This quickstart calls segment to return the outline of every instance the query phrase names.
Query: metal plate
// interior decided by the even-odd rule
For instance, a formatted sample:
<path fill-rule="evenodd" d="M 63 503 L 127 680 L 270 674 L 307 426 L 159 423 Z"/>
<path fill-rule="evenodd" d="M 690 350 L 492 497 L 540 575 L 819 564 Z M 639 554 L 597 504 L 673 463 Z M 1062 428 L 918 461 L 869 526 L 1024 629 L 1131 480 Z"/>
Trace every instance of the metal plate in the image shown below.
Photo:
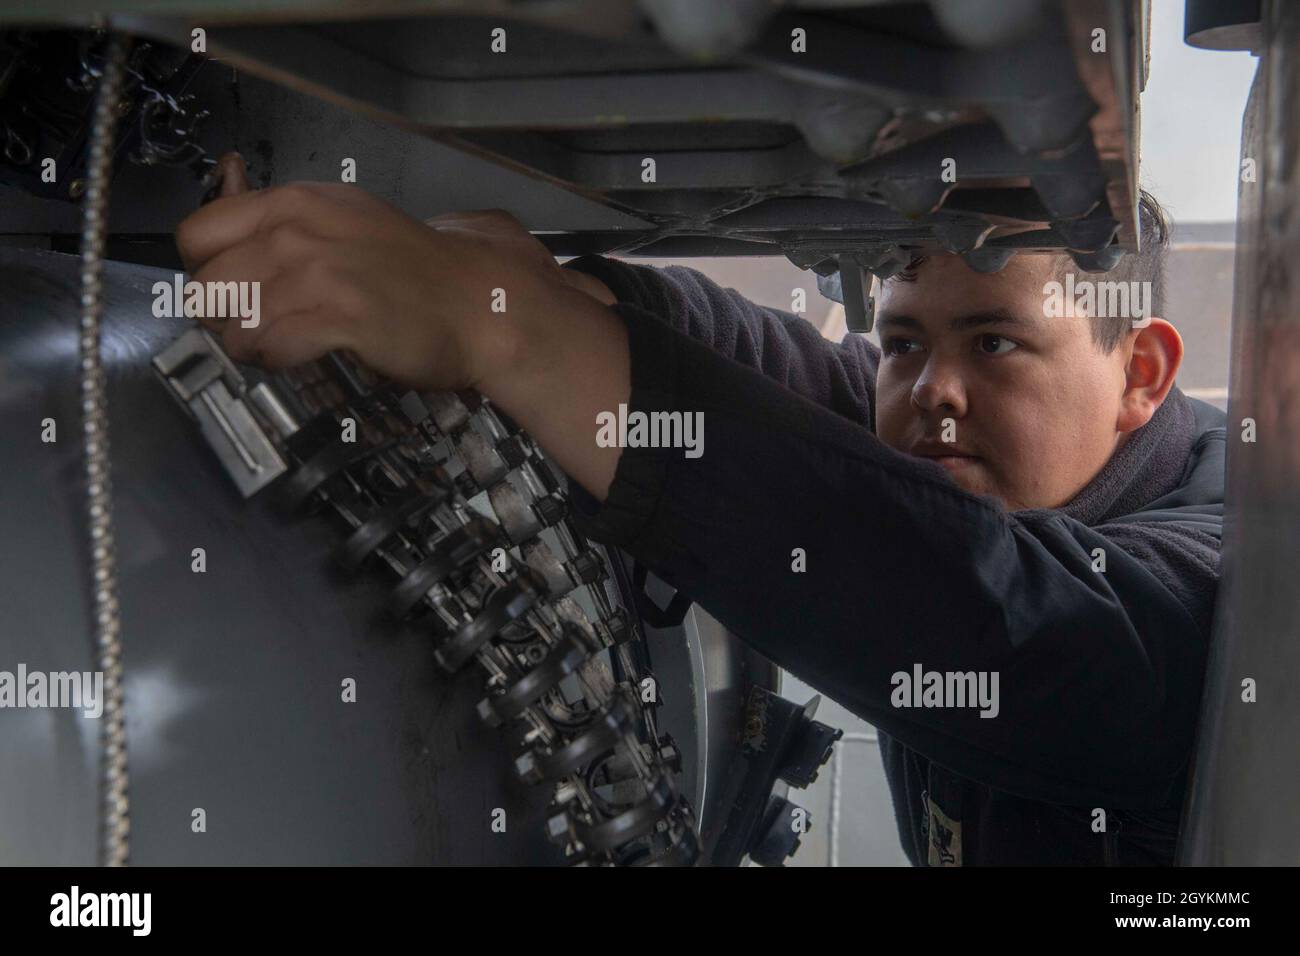
<path fill-rule="evenodd" d="M 132 862 L 139 864 L 505 864 L 557 862 L 557 852 L 542 835 L 546 792 L 514 783 L 510 775 L 511 735 L 483 726 L 474 711 L 483 689 L 478 674 L 447 678 L 433 665 L 431 643 L 380 620 L 389 582 L 376 575 L 343 582 L 331 577 L 326 561 L 338 541 L 337 529 L 309 520 L 285 524 L 262 502 L 244 503 L 191 422 L 165 393 L 148 362 L 186 323 L 150 316 L 151 284 L 166 275 L 154 269 L 108 263 L 104 333 L 125 651 L 127 732 L 132 774 Z M 49 253 L 0 249 L 0 433 L 4 452 L 0 496 L 7 504 L 0 567 L 6 621 L 0 632 L 0 669 L 12 671 L 22 661 L 30 671 L 89 670 L 93 665 L 87 595 L 76 367 L 76 258 Z M 92 864 L 95 860 L 99 723 L 66 709 L 0 709 L 0 864 Z M 41 421 L 56 420 L 58 442 L 41 443 Z M 206 574 L 191 571 L 192 548 L 206 549 Z M 356 703 L 341 702 L 341 680 L 356 679 Z M 507 832 L 490 830 L 493 808 L 507 810 Z M 194 808 L 206 810 L 207 833 L 190 831 Z"/>

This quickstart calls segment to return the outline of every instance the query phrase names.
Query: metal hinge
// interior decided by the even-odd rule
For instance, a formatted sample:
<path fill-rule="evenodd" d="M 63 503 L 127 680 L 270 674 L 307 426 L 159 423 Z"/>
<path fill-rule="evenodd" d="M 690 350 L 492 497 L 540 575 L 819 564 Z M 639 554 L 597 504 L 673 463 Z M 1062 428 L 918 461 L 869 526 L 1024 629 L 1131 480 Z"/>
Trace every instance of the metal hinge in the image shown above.
<path fill-rule="evenodd" d="M 245 499 L 251 497 L 288 470 L 288 465 L 276 445 L 298 430 L 298 422 L 266 383 L 250 385 L 206 330 L 192 328 L 152 360 L 153 367 L 174 397 L 197 419 L 203 434 Z"/>

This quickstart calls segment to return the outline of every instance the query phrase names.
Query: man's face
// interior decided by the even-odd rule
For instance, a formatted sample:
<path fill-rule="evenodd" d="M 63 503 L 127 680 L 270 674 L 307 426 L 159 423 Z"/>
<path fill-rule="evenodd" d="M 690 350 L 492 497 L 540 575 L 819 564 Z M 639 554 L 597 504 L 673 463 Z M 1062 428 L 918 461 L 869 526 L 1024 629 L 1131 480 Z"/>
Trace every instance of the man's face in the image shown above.
<path fill-rule="evenodd" d="M 978 275 L 956 256 L 937 254 L 918 267 L 916 282 L 890 280 L 877 289 L 877 322 L 883 350 L 877 384 L 876 434 L 900 452 L 933 458 L 964 490 L 999 497 L 1008 510 L 1057 507 L 1069 501 L 1098 473 L 1121 442 L 1117 421 L 1126 383 L 1124 342 L 1107 356 L 1093 343 L 1089 319 L 1044 317 L 1044 284 L 1056 278 L 1054 256 L 1015 256 L 1000 274 Z"/>

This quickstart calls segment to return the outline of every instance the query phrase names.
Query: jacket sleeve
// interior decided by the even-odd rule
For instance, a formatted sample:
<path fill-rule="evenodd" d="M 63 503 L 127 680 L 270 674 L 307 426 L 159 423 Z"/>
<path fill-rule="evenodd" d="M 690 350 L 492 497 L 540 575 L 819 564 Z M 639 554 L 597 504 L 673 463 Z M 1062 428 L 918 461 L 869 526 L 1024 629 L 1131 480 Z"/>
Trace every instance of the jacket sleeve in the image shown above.
<path fill-rule="evenodd" d="M 571 260 L 563 265 L 603 280 L 620 302 L 635 305 L 724 356 L 756 370 L 795 393 L 874 430 L 874 383 L 879 360 L 879 349 L 863 336 L 849 333 L 839 345 L 826 340 L 811 323 L 791 313 L 757 305 L 733 289 L 721 287 L 697 270 L 679 265 L 659 269 L 588 254 Z"/>
<path fill-rule="evenodd" d="M 1196 646 L 1197 624 L 1177 597 L 1139 560 L 1102 533 L 1051 511 L 1005 512 L 997 502 L 962 491 L 939 466 L 889 449 L 865 428 L 708 347 L 643 309 L 622 302 L 614 307 L 628 326 L 632 377 L 629 411 L 703 413 L 703 455 L 688 460 L 678 448 L 625 447 L 607 497 L 601 504 L 571 481 L 577 523 L 591 539 L 624 549 L 694 600 L 753 648 L 911 748 L 957 773 L 1030 799 L 1097 806 L 1159 807 L 1177 784 L 1191 746 L 1205 648 Z M 926 671 L 997 674 L 996 716 L 981 716 L 981 708 L 902 707 L 895 675 L 912 673 Z M 1096 547 L 1108 554 L 1105 573 L 1092 570 Z M 806 571 L 795 570 L 796 548 L 805 555 Z"/>

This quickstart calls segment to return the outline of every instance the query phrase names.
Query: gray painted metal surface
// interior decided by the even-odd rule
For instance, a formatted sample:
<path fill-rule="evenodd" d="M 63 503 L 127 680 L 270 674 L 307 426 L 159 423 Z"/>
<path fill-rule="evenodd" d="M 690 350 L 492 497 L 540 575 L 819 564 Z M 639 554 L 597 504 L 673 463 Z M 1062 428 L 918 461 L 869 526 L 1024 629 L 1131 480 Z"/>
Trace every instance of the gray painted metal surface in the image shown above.
<path fill-rule="evenodd" d="M 445 679 L 434 668 L 431 645 L 417 633 L 400 633 L 377 618 L 387 592 L 380 579 L 335 580 L 324 565 L 338 532 L 324 523 L 280 521 L 264 503 L 243 503 L 194 427 L 155 379 L 147 360 L 183 328 L 184 322 L 152 318 L 150 288 L 159 270 L 108 264 L 104 347 L 114 439 L 112 453 L 126 668 L 127 736 L 132 762 L 132 860 L 136 864 L 541 863 L 556 858 L 542 831 L 545 794 L 510 779 L 509 738 L 482 725 L 473 710 L 482 692 L 479 679 Z M 90 670 L 93 666 L 85 558 L 76 376 L 76 258 L 27 250 L 0 250 L 0 429 L 4 459 L 0 481 L 6 516 L 0 564 L 5 609 L 0 627 L 0 670 L 25 663 L 29 671 Z M 0 864 L 94 864 L 98 726 L 70 709 L 0 709 Z M 489 814 L 497 807 L 507 810 L 507 833 L 492 833 Z M 357 680 L 357 702 L 341 702 L 341 681 Z M 207 573 L 193 573 L 191 550 L 205 548 Z M 41 442 L 41 422 L 56 421 L 58 442 Z M 207 833 L 190 830 L 194 809 L 205 810 Z"/>
<path fill-rule="evenodd" d="M 310 518 L 288 523 L 260 499 L 244 502 L 195 427 L 156 380 L 148 361 L 190 323 L 151 316 L 152 283 L 172 275 L 149 267 L 107 263 L 104 347 L 114 439 L 112 453 L 126 665 L 127 732 L 132 764 L 132 862 L 139 864 L 505 864 L 561 862 L 541 831 L 550 788 L 529 788 L 515 780 L 510 764 L 517 732 L 490 730 L 475 716 L 483 681 L 474 671 L 449 678 L 433 665 L 433 645 L 413 627 L 401 629 L 380 617 L 392 582 L 373 574 L 343 580 L 326 566 L 338 529 Z M 0 249 L 0 498 L 6 507 L 5 536 L 0 543 L 0 671 L 88 671 L 94 667 L 86 573 L 76 368 L 76 257 L 28 249 Z M 0 710 L 0 864 L 91 864 L 95 863 L 98 723 L 67 708 Z M 776 689 L 775 670 L 702 613 L 681 627 L 650 631 L 649 649 L 664 699 L 662 723 L 684 752 L 683 790 L 693 799 L 706 843 L 726 821 L 716 781 L 728 773 L 748 682 Z M 356 703 L 341 702 L 341 681 L 356 679 Z M 192 571 L 192 548 L 206 549 L 206 573 Z M 507 810 L 506 833 L 489 828 L 495 808 Z M 192 832 L 193 811 L 205 810 L 207 833 Z M 41 441 L 42 422 L 55 421 L 57 442 Z"/>
<path fill-rule="evenodd" d="M 1300 445 L 1296 437 L 1300 414 L 1300 286 L 1295 277 L 1300 251 L 1300 4 L 1276 2 L 1265 5 L 1263 32 L 1267 41 L 1243 125 L 1242 157 L 1256 162 L 1256 181 L 1241 184 L 1230 396 L 1223 572 L 1196 759 L 1180 848 L 1180 861 L 1187 864 L 1300 865 L 1300 821 L 1295 812 L 1300 784 L 1300 593 L 1294 579 L 1300 547 Z M 1242 441 L 1247 418 L 1255 422 L 1255 441 Z M 1244 681 L 1255 683 L 1255 701 L 1247 702 Z"/>

